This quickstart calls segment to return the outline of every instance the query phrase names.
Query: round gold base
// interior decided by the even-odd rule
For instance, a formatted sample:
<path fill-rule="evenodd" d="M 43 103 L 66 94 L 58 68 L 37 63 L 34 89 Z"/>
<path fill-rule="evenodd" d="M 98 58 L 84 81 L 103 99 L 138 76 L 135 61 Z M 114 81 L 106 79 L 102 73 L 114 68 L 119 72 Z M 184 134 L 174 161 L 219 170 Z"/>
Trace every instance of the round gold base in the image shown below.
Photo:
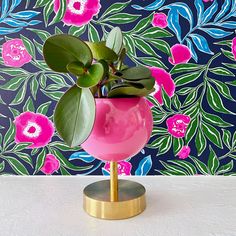
<path fill-rule="evenodd" d="M 83 205 L 84 210 L 90 215 L 97 218 L 106 219 L 124 219 L 132 217 L 139 214 L 144 211 L 146 206 L 145 193 L 146 191 L 143 185 L 139 184 L 139 183 L 128 180 L 118 180 L 118 201 L 112 202 L 110 200 L 110 180 L 103 180 L 101 181 L 95 182 L 85 187 L 83 193 L 84 200 Z"/>

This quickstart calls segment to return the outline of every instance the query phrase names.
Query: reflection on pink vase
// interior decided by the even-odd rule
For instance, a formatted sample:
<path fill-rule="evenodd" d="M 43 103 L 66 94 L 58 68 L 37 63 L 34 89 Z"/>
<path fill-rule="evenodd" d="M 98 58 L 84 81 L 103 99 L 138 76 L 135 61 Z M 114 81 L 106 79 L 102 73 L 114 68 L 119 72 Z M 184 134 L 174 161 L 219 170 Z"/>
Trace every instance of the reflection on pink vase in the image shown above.
<path fill-rule="evenodd" d="M 141 97 L 135 97 L 131 98 L 96 98 L 96 116 L 93 130 L 88 138 L 81 146 L 86 152 L 100 160 L 111 161 L 118 161 L 126 159 L 135 155 L 145 146 L 149 139 L 152 131 L 153 124 L 152 113 L 145 99 Z"/>

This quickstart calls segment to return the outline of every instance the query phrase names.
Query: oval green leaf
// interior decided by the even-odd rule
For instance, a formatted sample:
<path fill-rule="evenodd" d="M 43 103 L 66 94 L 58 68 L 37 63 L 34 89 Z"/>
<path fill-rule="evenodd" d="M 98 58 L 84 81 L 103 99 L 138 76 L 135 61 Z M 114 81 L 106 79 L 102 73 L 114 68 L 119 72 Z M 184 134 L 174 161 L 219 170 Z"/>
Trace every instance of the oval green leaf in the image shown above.
<path fill-rule="evenodd" d="M 112 62 L 116 61 L 118 58 L 117 54 L 112 50 L 106 46 L 105 45 L 103 42 L 95 43 L 90 42 L 86 42 L 87 46 L 88 45 L 92 52 L 93 58 L 97 60 L 104 60 Z"/>
<path fill-rule="evenodd" d="M 94 98 L 90 90 L 86 88 L 80 88 L 75 85 L 68 90 L 61 98 L 58 103 L 55 109 L 54 118 L 54 122 L 57 130 L 59 134 L 66 143 L 68 145 L 72 147 L 79 145 L 85 141 L 88 137 L 93 127 L 95 116 L 95 103 Z"/>
<path fill-rule="evenodd" d="M 53 70 L 59 72 L 68 72 L 67 67 L 68 64 L 75 61 L 78 61 L 82 63 L 86 66 L 90 66 L 92 62 L 92 55 L 91 51 L 87 45 L 82 41 L 76 37 L 70 35 L 62 34 L 60 35 L 55 35 L 47 39 L 43 47 L 43 52 L 45 60 L 48 66 Z"/>
<path fill-rule="evenodd" d="M 104 69 L 102 64 L 101 63 L 98 63 L 94 64 L 82 75 L 78 77 L 77 82 L 76 82 L 79 87 L 86 88 L 92 87 L 98 84 L 101 79 L 102 81 L 104 74 Z"/>

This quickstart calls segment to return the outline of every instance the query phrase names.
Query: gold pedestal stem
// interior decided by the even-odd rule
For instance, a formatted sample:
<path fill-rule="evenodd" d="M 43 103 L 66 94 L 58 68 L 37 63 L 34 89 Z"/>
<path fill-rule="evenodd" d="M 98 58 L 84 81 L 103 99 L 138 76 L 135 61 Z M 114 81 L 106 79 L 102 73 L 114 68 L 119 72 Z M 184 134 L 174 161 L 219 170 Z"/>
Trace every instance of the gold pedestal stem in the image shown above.
<path fill-rule="evenodd" d="M 113 202 L 118 201 L 118 177 L 117 166 L 117 162 L 115 162 L 111 161 L 110 164 L 110 201 Z"/>

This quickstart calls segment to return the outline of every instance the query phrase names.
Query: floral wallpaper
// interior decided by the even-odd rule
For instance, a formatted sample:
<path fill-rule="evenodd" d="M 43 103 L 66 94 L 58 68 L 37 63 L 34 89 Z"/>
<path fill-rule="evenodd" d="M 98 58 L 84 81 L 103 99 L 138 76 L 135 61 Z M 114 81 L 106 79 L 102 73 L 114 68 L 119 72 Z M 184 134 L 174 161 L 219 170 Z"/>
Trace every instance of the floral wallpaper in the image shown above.
<path fill-rule="evenodd" d="M 119 175 L 236 175 L 236 133 L 235 129 L 236 97 L 235 81 L 236 63 L 236 0 L 176 0 L 125 0 L 111 1 L 99 0 L 2 0 L 0 4 L 0 148 L 0 175 L 109 175 L 110 164 L 96 159 L 78 147 L 73 149 L 65 145 L 55 130 L 52 117 L 56 102 L 75 81 L 72 75 L 65 75 L 51 71 L 44 62 L 42 51 L 44 41 L 53 34 L 67 33 L 91 41 L 105 40 L 108 33 L 114 26 L 119 26 L 123 32 L 125 45 L 128 51 L 126 61 L 128 65 L 142 65 L 148 67 L 156 81 L 155 92 L 146 98 L 152 110 L 154 123 L 151 139 L 144 149 L 137 155 L 119 163 Z"/>

